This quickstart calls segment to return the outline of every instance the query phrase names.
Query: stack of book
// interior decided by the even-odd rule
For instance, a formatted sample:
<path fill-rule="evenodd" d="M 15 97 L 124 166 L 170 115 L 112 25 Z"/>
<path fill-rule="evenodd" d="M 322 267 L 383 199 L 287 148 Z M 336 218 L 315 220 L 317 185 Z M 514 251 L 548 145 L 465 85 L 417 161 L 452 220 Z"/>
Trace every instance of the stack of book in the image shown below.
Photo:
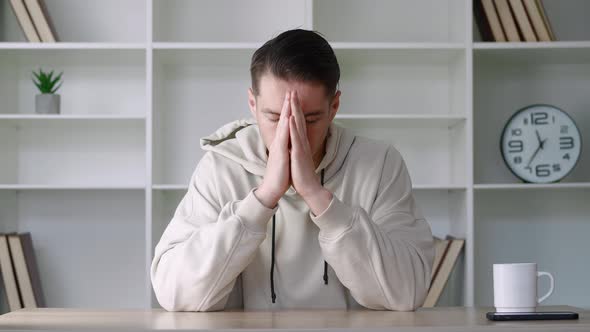
<path fill-rule="evenodd" d="M 446 239 L 441 239 L 437 237 L 434 237 L 435 247 L 435 257 L 431 277 L 431 284 L 425 301 L 422 307 L 435 307 L 446 285 L 450 275 L 454 268 L 456 262 L 465 244 L 465 239 L 461 239 L 450 236 L 447 236 Z"/>
<path fill-rule="evenodd" d="M 58 38 L 53 25 L 48 14 L 45 4 L 43 0 L 10 0 L 12 10 L 24 34 L 29 42 L 56 42 Z"/>
<path fill-rule="evenodd" d="M 541 0 L 474 0 L 474 13 L 475 21 L 481 34 L 483 41 L 510 42 L 515 42 L 524 41 L 528 42 L 543 41 L 554 41 L 556 40 Z"/>
<path fill-rule="evenodd" d="M 0 267 L 3 284 L 10 312 L 23 308 L 30 308 L 45 307 L 45 302 L 36 260 L 34 252 L 31 235 L 28 231 L 27 233 L 10 233 L 6 234 L 0 233 Z"/>

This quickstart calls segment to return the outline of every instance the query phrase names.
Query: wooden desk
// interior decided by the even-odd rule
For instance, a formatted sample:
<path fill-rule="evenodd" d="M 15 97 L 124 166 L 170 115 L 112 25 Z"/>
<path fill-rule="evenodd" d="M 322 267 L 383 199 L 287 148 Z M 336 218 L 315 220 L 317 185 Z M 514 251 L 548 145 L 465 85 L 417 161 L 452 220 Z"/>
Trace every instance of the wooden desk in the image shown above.
<path fill-rule="evenodd" d="M 160 309 L 148 310 L 103 310 L 46 308 L 40 309 L 23 309 L 0 316 L 0 330 L 89 330 L 93 329 L 110 330 L 176 330 L 181 329 L 204 330 L 231 330 L 240 329 L 259 330 L 264 329 L 299 330 L 319 330 L 408 331 L 495 331 L 502 330 L 553 331 L 590 331 L 590 312 L 579 308 L 563 306 L 542 307 L 542 310 L 569 310 L 579 312 L 580 320 L 548 321 L 493 322 L 486 320 L 485 313 L 493 308 L 452 307 L 422 308 L 414 312 L 362 311 L 330 311 L 322 310 L 259 312 L 254 311 L 244 312 L 210 312 L 206 313 L 188 312 L 169 312 Z"/>

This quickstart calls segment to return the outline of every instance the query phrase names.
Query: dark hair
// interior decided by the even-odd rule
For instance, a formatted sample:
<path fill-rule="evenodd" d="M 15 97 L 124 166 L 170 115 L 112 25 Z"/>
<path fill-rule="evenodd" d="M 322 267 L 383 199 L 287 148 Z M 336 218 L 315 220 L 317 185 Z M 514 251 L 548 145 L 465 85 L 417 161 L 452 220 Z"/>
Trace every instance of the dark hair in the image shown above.
<path fill-rule="evenodd" d="M 334 51 L 327 41 L 319 32 L 300 29 L 294 29 L 283 32 L 266 43 L 254 52 L 251 61 L 250 69 L 253 94 L 259 95 L 259 80 L 265 73 L 271 73 L 278 78 L 289 81 L 315 82 L 320 83 L 324 86 L 328 96 L 335 95 L 340 76 L 340 69 Z"/>

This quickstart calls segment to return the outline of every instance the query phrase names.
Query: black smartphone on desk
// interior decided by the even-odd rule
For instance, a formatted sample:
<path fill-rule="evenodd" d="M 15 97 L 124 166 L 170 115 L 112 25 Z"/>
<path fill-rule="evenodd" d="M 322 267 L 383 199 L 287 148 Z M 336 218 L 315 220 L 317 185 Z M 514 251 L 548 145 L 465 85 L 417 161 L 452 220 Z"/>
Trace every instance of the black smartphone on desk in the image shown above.
<path fill-rule="evenodd" d="M 486 316 L 489 320 L 496 321 L 503 321 L 526 320 L 558 320 L 579 319 L 579 314 L 574 312 L 568 311 L 544 311 L 539 312 L 487 312 Z"/>

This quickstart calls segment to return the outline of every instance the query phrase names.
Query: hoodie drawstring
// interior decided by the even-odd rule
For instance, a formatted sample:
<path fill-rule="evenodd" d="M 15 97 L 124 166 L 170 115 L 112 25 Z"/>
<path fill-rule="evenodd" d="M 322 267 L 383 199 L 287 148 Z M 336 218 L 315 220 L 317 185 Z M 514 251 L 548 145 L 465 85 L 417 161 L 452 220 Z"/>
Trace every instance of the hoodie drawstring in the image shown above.
<path fill-rule="evenodd" d="M 275 303 L 276 297 L 276 295 L 274 289 L 274 275 L 275 253 L 275 231 L 276 217 L 277 216 L 273 215 L 272 232 L 272 239 L 271 260 L 271 269 L 270 273 L 271 293 L 272 303 Z"/>
<path fill-rule="evenodd" d="M 276 303 L 276 294 L 274 288 L 274 276 L 275 254 L 275 233 L 276 219 L 276 215 L 273 215 L 272 231 L 271 254 L 271 269 L 270 273 L 271 295 L 272 303 Z M 324 284 L 328 285 L 328 264 L 324 259 L 324 274 L 323 276 Z M 321 185 L 324 186 L 324 168 L 321 171 Z"/>
<path fill-rule="evenodd" d="M 324 274 L 323 276 L 324 284 L 328 285 L 328 264 L 325 260 L 324 263 Z M 321 184 L 323 188 L 324 182 L 324 169 L 322 169 L 321 174 Z"/>

